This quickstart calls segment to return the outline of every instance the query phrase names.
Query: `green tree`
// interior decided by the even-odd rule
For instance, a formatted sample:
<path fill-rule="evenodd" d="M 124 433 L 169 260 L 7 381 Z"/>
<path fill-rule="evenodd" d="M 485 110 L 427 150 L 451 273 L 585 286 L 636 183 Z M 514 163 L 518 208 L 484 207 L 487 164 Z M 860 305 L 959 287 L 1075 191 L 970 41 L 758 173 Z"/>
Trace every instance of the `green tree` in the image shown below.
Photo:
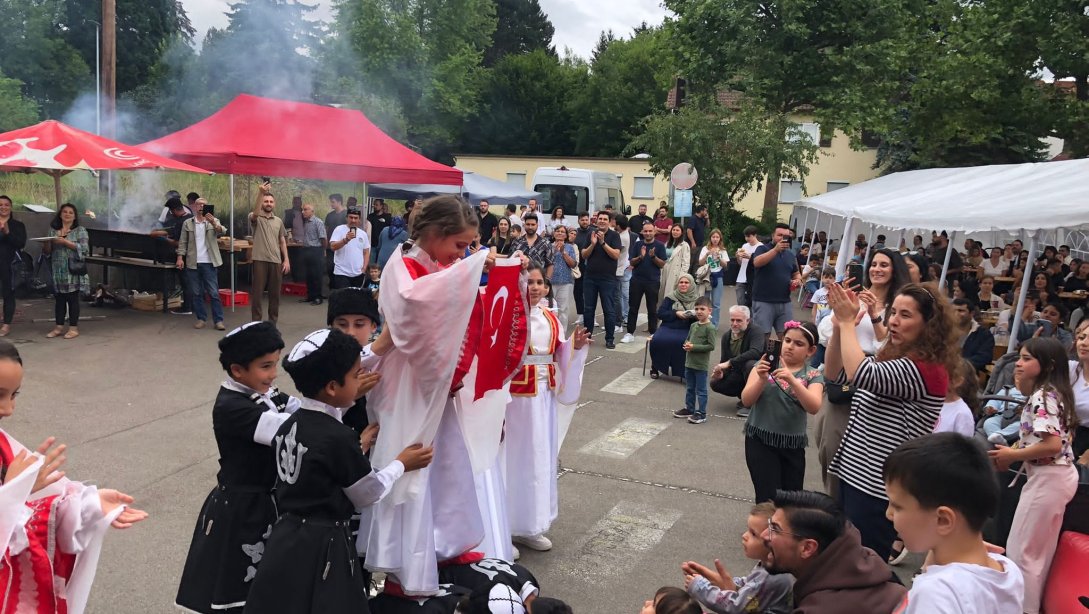
<path fill-rule="evenodd" d="M 0 0 L 0 62 L 0 70 L 9 77 L 22 82 L 25 94 L 37 103 L 46 117 L 58 117 L 66 111 L 80 91 L 93 84 L 92 73 L 75 48 L 65 41 L 58 26 L 59 17 L 56 4 L 47 0 Z"/>
<path fill-rule="evenodd" d="M 583 124 L 574 115 L 571 101 L 572 93 L 577 92 L 584 86 L 587 74 L 586 64 L 573 56 L 561 60 L 544 50 L 539 49 L 529 53 L 505 55 L 489 72 L 489 80 L 484 89 L 479 114 L 472 120 L 463 140 L 463 148 L 470 152 L 521 155 L 570 155 L 574 147 L 574 135 Z"/>
<path fill-rule="evenodd" d="M 116 0 L 117 91 L 123 94 L 147 82 L 151 71 L 170 42 L 177 36 L 191 44 L 195 31 L 180 0 Z M 63 18 L 61 29 L 67 42 L 78 50 L 85 63 L 93 69 L 96 55 L 95 42 L 96 22 L 101 23 L 101 0 L 65 0 Z"/>
<path fill-rule="evenodd" d="M 538 0 L 495 0 L 496 8 L 497 26 L 493 36 L 492 44 L 486 49 L 483 62 L 485 66 L 492 67 L 503 57 L 509 54 L 522 54 L 537 50 L 543 50 L 554 56 L 555 52 L 552 42 L 554 34 L 554 26 L 541 8 Z"/>
<path fill-rule="evenodd" d="M 1037 44 L 1042 65 L 1052 73 L 1056 79 L 1067 79 L 1073 82 L 1072 92 L 1059 96 L 1058 102 L 1062 109 L 1056 128 L 1056 133 L 1065 140 L 1065 148 L 1076 158 L 1089 157 L 1089 4 L 1084 0 L 1031 0 L 1025 8 L 1026 18 L 1035 24 L 1033 41 Z"/>
<path fill-rule="evenodd" d="M 927 0 L 874 0 L 861 4 L 855 0 L 664 0 L 664 5 L 677 16 L 666 25 L 678 48 L 680 70 L 688 80 L 690 92 L 711 96 L 725 87 L 742 92 L 749 104 L 757 105 L 771 115 L 780 116 L 773 125 L 788 126 L 787 116 L 797 112 L 812 112 L 820 123 L 860 136 L 862 128 L 884 129 L 893 115 L 888 103 L 899 90 L 900 77 L 911 59 L 908 44 L 923 26 L 916 17 Z M 767 221 L 777 218 L 778 183 L 782 172 L 773 161 L 765 170 L 767 177 L 763 218 Z"/>
<path fill-rule="evenodd" d="M 585 86 L 574 93 L 575 115 L 579 125 L 575 146 L 578 155 L 593 156 L 618 156 L 635 135 L 642 120 L 655 112 L 663 109 L 676 66 L 666 44 L 664 33 L 659 29 L 644 29 L 629 39 L 615 39 L 611 32 L 603 34 L 592 56 L 589 77 Z"/>
<path fill-rule="evenodd" d="M 448 158 L 451 146 L 456 145 L 469 119 L 476 114 L 486 76 L 482 61 L 484 52 L 491 44 L 491 36 L 496 27 L 495 3 L 491 0 L 344 0 L 337 5 L 337 30 L 346 34 L 359 61 L 359 72 L 355 77 L 378 99 L 400 106 L 406 123 L 409 141 L 431 157 Z"/>
<path fill-rule="evenodd" d="M 23 95 L 21 82 L 15 79 L 6 78 L 0 73 L 0 132 L 5 132 L 28 126 L 37 122 L 39 118 L 39 111 L 37 103 Z"/>
<path fill-rule="evenodd" d="M 1034 77 L 1039 56 L 1035 41 L 1040 32 L 1029 17 L 1031 3 L 1020 0 L 990 0 L 973 4 L 946 0 L 931 4 L 925 19 L 934 26 L 914 47 L 911 76 L 895 103 L 896 114 L 883 135 L 877 164 L 888 172 L 919 168 L 1031 162 L 1041 160 L 1046 150 L 1041 139 L 1051 133 L 1061 110 L 1057 100 Z"/>
<path fill-rule="evenodd" d="M 754 105 L 745 105 L 739 110 L 728 110 L 709 97 L 699 97 L 675 113 L 659 112 L 644 121 L 642 133 L 634 139 L 627 153 L 646 152 L 652 156 L 650 168 L 655 173 L 668 175 L 674 166 L 683 162 L 693 163 L 700 175 L 693 194 L 708 206 L 712 225 L 723 229 L 729 237 L 740 238 L 740 228 L 734 227 L 738 218 L 734 205 L 752 189 L 760 186 L 770 167 L 780 168 L 785 175 L 803 178 L 817 158 L 817 146 L 781 114 L 772 114 Z"/>

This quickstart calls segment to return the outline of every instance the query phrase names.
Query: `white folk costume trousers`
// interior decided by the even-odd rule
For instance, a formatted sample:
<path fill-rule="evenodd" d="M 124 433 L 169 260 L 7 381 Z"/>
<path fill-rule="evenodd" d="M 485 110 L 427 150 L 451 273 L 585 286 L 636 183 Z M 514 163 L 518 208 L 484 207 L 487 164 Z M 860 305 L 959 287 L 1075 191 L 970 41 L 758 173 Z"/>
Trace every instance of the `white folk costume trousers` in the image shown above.
<path fill-rule="evenodd" d="M 484 538 L 477 550 L 483 552 L 486 558 L 500 559 L 509 562 L 513 562 L 513 549 L 511 539 L 512 535 L 508 518 L 506 486 L 506 456 L 504 446 L 501 446 L 493 467 L 475 476 L 476 494 L 484 526 Z"/>

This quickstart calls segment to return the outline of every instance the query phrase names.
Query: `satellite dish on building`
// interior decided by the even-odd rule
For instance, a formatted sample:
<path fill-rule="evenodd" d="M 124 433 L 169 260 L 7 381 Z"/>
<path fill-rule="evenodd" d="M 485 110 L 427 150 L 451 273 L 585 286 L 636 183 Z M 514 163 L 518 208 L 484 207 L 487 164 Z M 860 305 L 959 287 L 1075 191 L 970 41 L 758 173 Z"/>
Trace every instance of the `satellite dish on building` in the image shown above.
<path fill-rule="evenodd" d="M 675 189 L 682 190 L 690 190 L 697 183 L 698 175 L 696 168 L 690 163 L 680 163 L 673 168 L 671 172 L 671 182 Z"/>

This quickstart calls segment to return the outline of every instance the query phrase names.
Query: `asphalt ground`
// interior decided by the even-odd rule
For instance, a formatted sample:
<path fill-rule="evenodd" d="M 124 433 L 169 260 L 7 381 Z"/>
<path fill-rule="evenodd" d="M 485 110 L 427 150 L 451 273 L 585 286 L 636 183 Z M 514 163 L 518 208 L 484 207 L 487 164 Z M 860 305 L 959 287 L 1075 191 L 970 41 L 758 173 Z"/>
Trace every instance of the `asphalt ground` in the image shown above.
<path fill-rule="evenodd" d="M 199 508 L 215 482 L 218 455 L 211 428 L 211 405 L 224 375 L 217 361 L 218 330 L 193 330 L 194 317 L 84 307 L 80 338 L 73 340 L 45 339 L 51 325 L 52 299 L 21 301 L 10 338 L 21 350 L 27 372 L 15 414 L 0 426 L 29 447 L 52 435 L 69 446 L 67 470 L 70 477 L 122 490 L 136 497 L 136 506 L 149 512 L 151 518 L 130 530 L 110 532 L 102 555 L 89 606 L 91 614 L 173 613 L 173 600 Z M 642 376 L 646 325 L 641 323 L 636 342 L 608 352 L 596 339 L 585 372 L 581 402 L 561 454 L 560 515 L 549 534 L 555 547 L 547 553 L 523 550 L 521 562 L 537 575 L 544 595 L 565 599 L 577 613 L 634 613 L 661 585 L 681 585 L 680 562 L 694 560 L 710 564 L 717 556 L 732 573 L 746 573 L 753 563 L 743 558 L 740 541 L 753 495 L 743 452 L 743 420 L 734 416 L 735 399 L 711 393 L 708 422 L 697 426 L 672 417 L 670 412 L 684 405 L 684 387 L 677 379 Z M 289 347 L 308 332 L 324 326 L 326 310 L 284 296 L 279 324 Z M 815 450 L 808 450 L 807 488 L 820 488 Z M 248 306 L 226 314 L 228 330 L 249 320 Z M 294 392 L 290 379 L 281 369 L 280 388 Z M 723 301 L 723 320 L 733 292 L 728 288 Z"/>

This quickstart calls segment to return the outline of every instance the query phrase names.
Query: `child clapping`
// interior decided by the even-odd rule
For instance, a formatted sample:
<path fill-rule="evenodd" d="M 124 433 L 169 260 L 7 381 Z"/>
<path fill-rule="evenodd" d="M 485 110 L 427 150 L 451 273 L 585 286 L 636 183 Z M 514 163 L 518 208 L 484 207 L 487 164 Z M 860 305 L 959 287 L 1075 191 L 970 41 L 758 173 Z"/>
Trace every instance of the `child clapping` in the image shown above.
<path fill-rule="evenodd" d="M 711 611 L 721 614 L 735 614 L 744 612 L 791 613 L 793 606 L 792 591 L 794 580 L 789 574 L 770 575 L 763 565 L 770 553 L 762 537 L 775 508 L 769 501 L 753 506 L 748 518 L 747 529 L 742 535 L 742 544 L 745 556 L 750 559 L 758 561 L 747 576 L 733 578 L 716 558 L 714 570 L 693 561 L 683 563 L 681 567 L 685 577 L 685 586 L 689 594 Z"/>

